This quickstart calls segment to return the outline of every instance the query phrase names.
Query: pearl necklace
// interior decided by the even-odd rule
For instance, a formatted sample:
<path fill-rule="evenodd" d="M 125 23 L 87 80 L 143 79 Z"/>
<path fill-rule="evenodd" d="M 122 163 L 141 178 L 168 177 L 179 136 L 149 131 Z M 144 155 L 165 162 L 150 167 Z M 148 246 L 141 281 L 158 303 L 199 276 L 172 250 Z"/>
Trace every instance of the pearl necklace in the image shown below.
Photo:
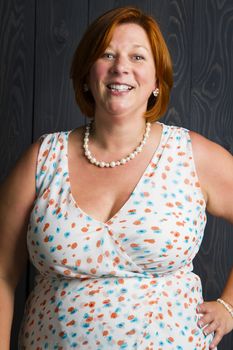
<path fill-rule="evenodd" d="M 126 156 L 126 157 L 116 161 L 107 162 L 101 161 L 96 160 L 96 158 L 92 156 L 88 146 L 89 140 L 90 131 L 91 123 L 86 126 L 86 128 L 83 143 L 84 153 L 85 157 L 89 160 L 90 163 L 94 165 L 102 168 L 106 167 L 107 168 L 113 168 L 117 166 L 126 164 L 128 162 L 136 157 L 136 155 L 140 153 L 145 145 L 149 136 L 150 131 L 151 127 L 151 123 L 150 122 L 146 122 L 146 127 L 144 135 L 142 140 L 136 149 L 132 152 Z"/>

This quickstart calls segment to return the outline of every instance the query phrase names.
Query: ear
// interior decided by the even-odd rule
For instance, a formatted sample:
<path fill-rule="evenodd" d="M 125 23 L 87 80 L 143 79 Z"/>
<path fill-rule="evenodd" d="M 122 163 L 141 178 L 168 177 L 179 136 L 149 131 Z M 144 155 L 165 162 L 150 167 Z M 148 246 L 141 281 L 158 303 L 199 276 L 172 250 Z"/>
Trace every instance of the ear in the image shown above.
<path fill-rule="evenodd" d="M 157 77 L 155 75 L 155 81 L 154 90 L 157 88 L 159 88 L 159 81 Z"/>
<path fill-rule="evenodd" d="M 155 79 L 153 88 L 152 92 L 153 96 L 157 97 L 159 92 L 159 86 L 157 77 L 155 75 Z"/>
<path fill-rule="evenodd" d="M 86 75 L 86 78 L 85 76 L 83 87 L 85 92 L 90 91 L 89 79 L 89 75 L 90 74 Z"/>

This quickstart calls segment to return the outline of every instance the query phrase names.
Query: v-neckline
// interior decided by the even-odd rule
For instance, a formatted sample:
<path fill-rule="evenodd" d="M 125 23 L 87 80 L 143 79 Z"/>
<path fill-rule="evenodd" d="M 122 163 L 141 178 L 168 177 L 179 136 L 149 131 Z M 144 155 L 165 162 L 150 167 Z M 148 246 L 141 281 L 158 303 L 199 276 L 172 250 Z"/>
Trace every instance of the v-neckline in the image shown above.
<path fill-rule="evenodd" d="M 70 130 L 66 139 L 66 155 L 67 153 L 66 162 L 66 171 L 68 175 L 68 179 L 67 183 L 68 187 L 68 191 L 72 201 L 76 209 L 78 209 L 80 213 L 81 214 L 86 217 L 87 217 L 92 221 L 96 222 L 98 225 L 103 226 L 107 226 L 112 224 L 115 218 L 117 218 L 129 203 L 131 199 L 136 191 L 140 186 L 145 177 L 145 175 L 148 171 L 152 164 L 154 164 L 154 160 L 160 152 L 161 149 L 163 144 L 165 134 L 165 129 L 166 125 L 160 122 L 155 122 L 163 127 L 162 128 L 159 142 L 150 160 L 139 179 L 135 185 L 129 196 L 125 202 L 123 204 L 108 220 L 104 221 L 99 220 L 86 212 L 79 206 L 78 202 L 74 197 L 72 191 L 71 182 L 70 182 L 69 159 L 69 145 L 68 147 L 70 133 L 71 134 L 74 130 L 75 129 Z M 157 165 L 158 161 L 157 159 L 156 163 Z"/>

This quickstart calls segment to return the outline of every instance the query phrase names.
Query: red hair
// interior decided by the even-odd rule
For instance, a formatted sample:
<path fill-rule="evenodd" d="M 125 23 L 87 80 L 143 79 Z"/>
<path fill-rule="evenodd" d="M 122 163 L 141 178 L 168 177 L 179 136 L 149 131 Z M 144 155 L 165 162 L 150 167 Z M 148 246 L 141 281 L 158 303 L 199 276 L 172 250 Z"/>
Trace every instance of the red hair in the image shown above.
<path fill-rule="evenodd" d="M 84 85 L 87 81 L 88 76 L 90 69 L 96 60 L 104 53 L 110 42 L 116 26 L 127 23 L 133 23 L 142 27 L 147 34 L 151 47 L 154 59 L 156 69 L 157 85 L 159 89 L 159 95 L 155 98 L 152 93 L 148 101 L 147 110 L 145 113 L 145 118 L 150 121 L 158 120 L 166 111 L 169 101 L 170 93 L 173 83 L 173 75 L 171 58 L 162 34 L 157 23 L 151 16 L 144 14 L 141 10 L 134 7 L 123 7 L 110 10 L 95 20 L 88 28 L 75 51 L 71 67 L 70 76 L 73 82 L 76 100 L 83 114 L 89 117 L 93 117 L 95 112 L 95 101 L 90 91 L 84 91 Z"/>

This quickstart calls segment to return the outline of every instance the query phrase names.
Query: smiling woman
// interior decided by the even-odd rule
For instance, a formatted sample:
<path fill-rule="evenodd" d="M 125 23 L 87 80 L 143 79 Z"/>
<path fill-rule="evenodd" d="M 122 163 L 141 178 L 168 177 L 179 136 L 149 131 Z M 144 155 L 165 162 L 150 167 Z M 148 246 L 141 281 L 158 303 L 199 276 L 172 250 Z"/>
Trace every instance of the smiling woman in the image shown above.
<path fill-rule="evenodd" d="M 9 316 L 7 326 L 0 326 L 0 350 L 8 350 L 10 322 L 12 314 L 13 292 L 27 258 L 26 241 L 30 258 L 37 270 L 36 282 L 27 303 L 19 341 L 19 350 L 51 349 L 56 350 L 80 349 L 85 350 L 99 349 L 198 350 L 213 349 L 225 334 L 233 330 L 233 272 L 219 301 L 203 302 L 201 280 L 193 271 L 192 262 L 202 242 L 206 221 L 206 209 L 211 213 L 233 222 L 232 198 L 233 194 L 233 157 L 221 147 L 199 135 L 180 127 L 166 125 L 157 121 L 166 108 L 172 83 L 171 61 L 163 38 L 155 21 L 137 9 L 128 7 L 111 10 L 95 21 L 86 32 L 75 54 L 71 71 L 76 98 L 83 112 L 92 118 L 90 124 L 73 130 L 43 135 L 20 160 L 1 189 L 0 208 L 1 235 L 0 255 L 1 259 L 0 282 L 2 299 L 0 306 Z"/>
<path fill-rule="evenodd" d="M 92 23 L 85 33 L 76 50 L 72 65 L 71 72 L 76 98 L 82 112 L 89 117 L 93 117 L 95 112 L 95 101 L 92 95 L 83 90 L 83 85 L 87 83 L 90 70 L 94 63 L 103 56 L 111 60 L 116 59 L 114 51 L 105 51 L 112 48 L 108 46 L 113 38 L 114 32 L 117 26 L 118 37 L 130 24 L 131 29 L 131 33 L 127 33 L 128 38 L 131 45 L 131 49 L 135 50 L 131 54 L 131 59 L 141 61 L 144 55 L 148 55 L 153 57 L 153 62 L 156 67 L 156 83 L 159 87 L 160 93 L 156 100 L 152 93 L 148 100 L 147 109 L 145 115 L 148 120 L 154 121 L 164 114 L 167 108 L 171 88 L 173 84 L 172 65 L 169 53 L 163 37 L 157 24 L 153 18 L 134 8 L 127 7 L 109 11 Z M 134 35 L 135 42 L 131 42 L 134 28 L 139 34 L 141 43 L 137 42 L 137 36 Z"/>
<path fill-rule="evenodd" d="M 109 45 L 102 56 L 98 58 L 91 68 L 87 79 L 90 90 L 95 102 L 95 118 L 98 114 L 102 119 L 106 115 L 117 115 L 118 118 L 126 114 L 132 114 L 134 119 L 141 118 L 147 108 L 147 103 L 152 93 L 156 88 L 156 75 L 154 59 L 150 44 L 146 33 L 143 28 L 136 24 L 132 23 L 122 24 L 116 27 Z"/>

